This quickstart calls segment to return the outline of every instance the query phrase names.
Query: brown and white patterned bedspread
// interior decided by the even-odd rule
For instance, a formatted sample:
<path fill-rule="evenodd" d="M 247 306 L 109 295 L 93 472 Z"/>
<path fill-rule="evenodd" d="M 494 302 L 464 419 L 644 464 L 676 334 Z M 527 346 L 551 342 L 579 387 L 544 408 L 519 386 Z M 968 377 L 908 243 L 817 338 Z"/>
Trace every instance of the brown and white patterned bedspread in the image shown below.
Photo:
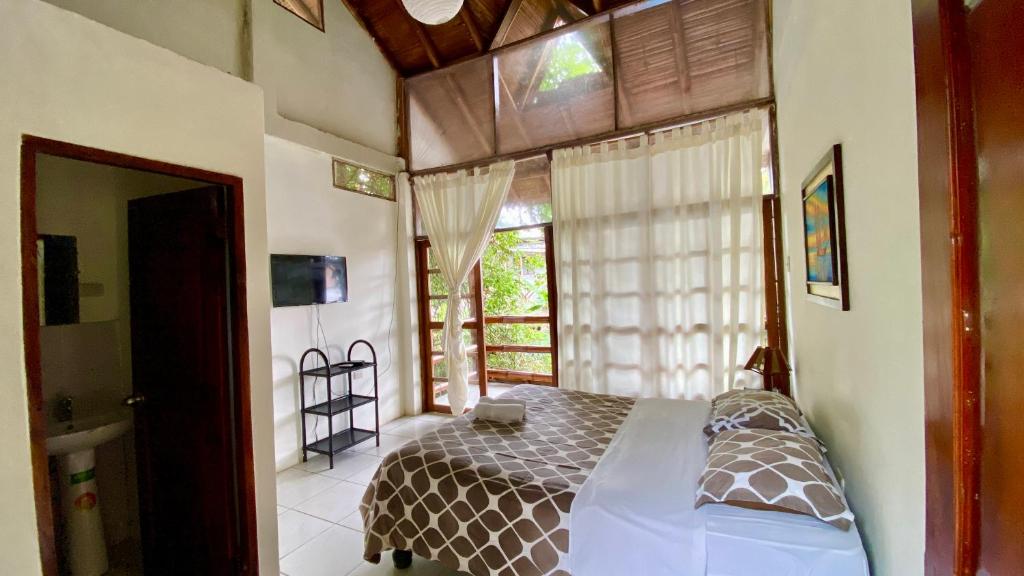
<path fill-rule="evenodd" d="M 438 561 L 448 568 L 478 575 L 525 576 L 568 575 L 569 514 L 571 503 L 633 406 L 635 399 L 562 390 L 543 386 L 519 385 L 503 396 L 527 401 L 526 421 L 516 425 L 471 420 L 469 416 L 461 416 L 388 455 L 368 487 L 359 509 L 365 526 L 365 559 L 377 562 L 384 551 L 398 548 Z"/>

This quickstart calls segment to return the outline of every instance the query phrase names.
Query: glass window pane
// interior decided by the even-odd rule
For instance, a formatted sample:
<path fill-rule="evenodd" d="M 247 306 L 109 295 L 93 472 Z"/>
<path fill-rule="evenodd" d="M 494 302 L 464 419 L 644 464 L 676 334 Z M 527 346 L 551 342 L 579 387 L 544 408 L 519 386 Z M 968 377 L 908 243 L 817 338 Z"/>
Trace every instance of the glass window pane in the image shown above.
<path fill-rule="evenodd" d="M 516 162 L 516 169 L 512 184 L 496 225 L 496 229 L 511 228 L 552 222 L 550 165 L 546 155 L 522 160 Z"/>
<path fill-rule="evenodd" d="M 586 13 L 574 4 L 563 0 L 521 0 L 511 4 L 491 45 L 492 49 L 528 38 L 586 17 Z"/>
<path fill-rule="evenodd" d="M 464 339 L 467 349 L 467 362 L 469 371 L 468 380 L 470 388 L 470 398 L 479 397 L 479 387 L 480 377 L 478 369 L 478 359 L 479 352 L 475 342 L 475 331 L 469 330 L 464 330 Z M 447 364 L 442 355 L 436 355 L 433 359 L 432 372 L 434 379 L 434 404 L 439 405 L 449 405 L 447 390 L 447 379 L 448 375 Z M 432 335 L 438 342 L 441 338 L 439 329 L 436 336 Z M 440 349 L 435 347 L 435 351 Z"/>
<path fill-rule="evenodd" d="M 431 314 L 430 316 L 432 321 L 443 322 L 446 318 L 448 303 L 446 298 L 444 299 L 431 299 L 430 304 Z M 475 321 L 475 316 L 473 308 L 473 303 L 472 299 L 467 297 L 462 299 L 460 308 L 461 318 L 463 322 Z"/>
<path fill-rule="evenodd" d="M 616 45 L 619 118 L 620 128 L 635 126 L 769 96 L 765 0 L 652 0 L 614 12 L 614 32 Z"/>
<path fill-rule="evenodd" d="M 513 345 L 546 346 L 551 346 L 550 328 L 549 324 L 506 324 L 488 323 L 485 329 L 485 337 L 488 345 Z"/>
<path fill-rule="evenodd" d="M 412 169 L 421 170 L 489 157 L 494 154 L 494 123 L 490 57 L 484 57 L 410 79 L 407 83 L 409 102 L 409 124 Z"/>
<path fill-rule="evenodd" d="M 445 282 L 438 269 L 438 265 L 434 256 L 433 248 L 427 248 L 428 286 L 431 295 L 447 296 L 448 292 Z M 462 285 L 461 292 L 464 296 L 472 294 L 471 279 L 467 279 Z"/>
<path fill-rule="evenodd" d="M 350 163 L 339 159 L 334 159 L 333 170 L 334 186 L 343 189 L 391 200 L 395 200 L 395 184 L 393 176 Z"/>
<path fill-rule="evenodd" d="M 607 16 L 541 41 L 533 42 L 497 53 L 495 60 L 498 82 L 497 128 L 499 153 L 514 152 L 614 130 L 614 108 L 612 60 L 609 22 Z"/>
<path fill-rule="evenodd" d="M 494 352 L 487 352 L 487 366 L 489 371 L 493 369 L 497 371 L 507 370 L 509 371 L 548 375 L 552 375 L 552 354 L 544 353 Z M 500 381 L 500 375 L 495 373 L 494 378 Z"/>
<path fill-rule="evenodd" d="M 495 233 L 487 247 L 482 258 L 484 308 L 485 316 L 521 316 L 525 315 L 548 316 L 548 288 L 544 233 L 542 228 L 527 229 Z"/>

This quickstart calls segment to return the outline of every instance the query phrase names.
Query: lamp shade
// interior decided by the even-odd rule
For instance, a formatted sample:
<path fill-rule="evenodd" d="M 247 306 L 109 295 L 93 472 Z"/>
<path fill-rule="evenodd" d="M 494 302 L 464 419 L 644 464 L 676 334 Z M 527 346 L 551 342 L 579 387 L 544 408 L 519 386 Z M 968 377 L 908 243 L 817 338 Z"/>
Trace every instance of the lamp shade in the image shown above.
<path fill-rule="evenodd" d="M 773 376 L 786 374 L 791 370 L 784 355 L 778 349 L 758 346 L 744 367 L 746 369 L 765 376 Z"/>
<path fill-rule="evenodd" d="M 461 8 L 464 0 L 402 0 L 402 3 L 409 14 L 416 20 L 429 25 L 436 25 L 445 23 L 454 18 Z"/>

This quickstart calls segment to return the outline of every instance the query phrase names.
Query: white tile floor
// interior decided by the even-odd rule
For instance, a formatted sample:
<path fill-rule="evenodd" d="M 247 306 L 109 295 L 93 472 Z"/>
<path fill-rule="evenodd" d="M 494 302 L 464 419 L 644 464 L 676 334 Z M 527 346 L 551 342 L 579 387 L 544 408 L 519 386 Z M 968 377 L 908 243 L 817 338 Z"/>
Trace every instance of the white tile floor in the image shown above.
<path fill-rule="evenodd" d="M 369 441 L 335 457 L 335 468 L 330 470 L 325 456 L 317 456 L 304 463 L 281 472 L 277 476 L 279 549 L 282 576 L 382 576 L 387 575 L 452 576 L 456 574 L 433 562 L 416 557 L 410 569 L 400 571 L 395 569 L 388 553 L 377 566 L 362 560 L 363 541 L 362 521 L 358 511 L 358 505 L 372 476 L 379 466 L 383 456 L 413 438 L 434 428 L 451 418 L 443 415 L 430 414 L 403 418 L 382 426 L 381 444 L 379 448 Z"/>

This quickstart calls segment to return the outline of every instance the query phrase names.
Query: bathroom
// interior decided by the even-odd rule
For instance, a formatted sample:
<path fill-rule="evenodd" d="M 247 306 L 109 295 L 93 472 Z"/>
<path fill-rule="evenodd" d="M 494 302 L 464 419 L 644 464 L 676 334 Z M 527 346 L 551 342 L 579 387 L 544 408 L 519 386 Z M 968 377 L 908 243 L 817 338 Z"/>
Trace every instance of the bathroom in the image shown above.
<path fill-rule="evenodd" d="M 138 216 L 140 202 L 150 202 L 150 216 L 174 218 L 170 203 L 201 190 L 212 191 L 213 198 L 226 198 L 226 187 L 211 187 L 208 182 L 42 153 L 35 155 L 35 205 L 36 209 L 40 371 L 44 406 L 53 529 L 58 574 L 75 576 L 124 575 L 162 572 L 157 562 L 148 562 L 147 546 L 167 531 L 169 514 L 160 515 L 160 501 L 153 498 L 173 482 L 164 462 L 187 462 L 195 443 L 189 434 L 181 434 L 176 451 L 159 448 L 175 431 L 166 429 L 167 422 L 182 422 L 182 411 L 164 408 L 161 399 L 180 407 L 180 398 L 164 398 L 132 381 L 143 367 L 133 365 L 132 348 L 143 340 L 132 334 L 133 325 L 156 326 L 148 310 L 169 300 L 142 281 L 154 277 L 153 267 L 135 276 L 147 263 L 132 260 L 139 257 L 138 242 L 154 227 Z M 214 429 L 231 419 L 217 417 L 198 401 L 193 403 L 195 415 Z M 168 275 L 157 278 L 172 285 L 181 277 L 173 259 L 166 264 Z M 176 502 L 202 500 L 189 492 L 187 479 Z M 194 238 L 197 228 L 188 225 L 171 232 Z M 145 460 L 136 448 L 146 444 L 153 459 Z M 173 337 L 199 340 L 185 328 Z M 144 412 L 150 420 L 148 434 L 138 420 Z M 150 350 L 165 335 L 155 335 L 147 346 Z M 225 218 L 222 204 L 216 201 L 216 212 Z M 220 319 L 226 321 L 231 315 L 227 308 Z M 136 357 L 136 364 L 153 364 Z M 232 460 L 221 458 L 229 469 Z M 139 293 L 131 294 L 130 283 Z"/>

